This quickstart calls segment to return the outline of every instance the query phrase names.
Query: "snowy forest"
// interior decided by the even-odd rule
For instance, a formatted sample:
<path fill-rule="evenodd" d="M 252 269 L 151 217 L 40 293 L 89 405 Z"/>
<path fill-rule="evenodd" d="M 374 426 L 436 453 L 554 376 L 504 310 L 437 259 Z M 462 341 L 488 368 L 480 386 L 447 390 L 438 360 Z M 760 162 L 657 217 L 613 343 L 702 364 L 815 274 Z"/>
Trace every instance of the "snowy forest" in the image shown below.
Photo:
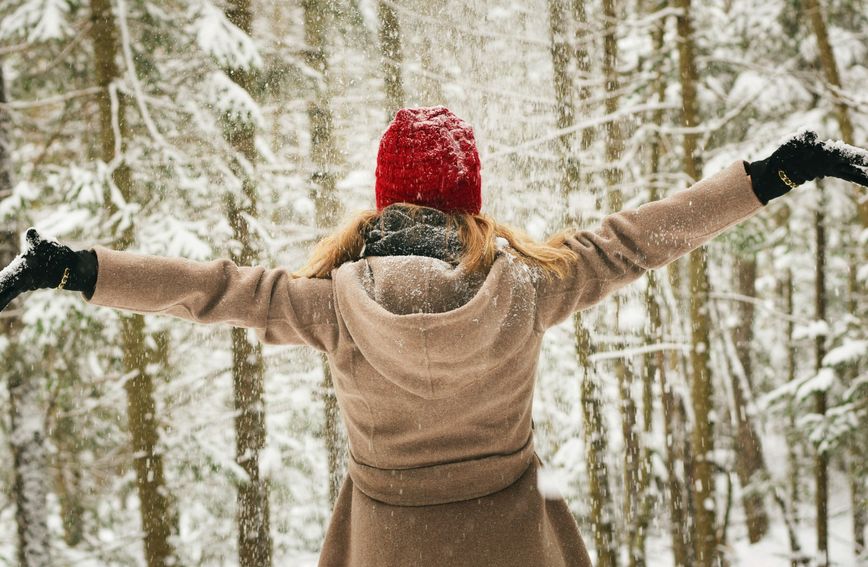
<path fill-rule="evenodd" d="M 19 253 L 22 233 L 30 226 L 75 248 L 105 247 L 200 260 L 228 257 L 240 265 L 301 267 L 314 244 L 352 212 L 372 208 L 375 159 L 382 131 L 401 107 L 444 105 L 473 125 L 481 154 L 484 212 L 542 239 L 568 226 L 591 228 L 609 213 L 664 197 L 739 160 L 764 159 L 784 137 L 803 128 L 862 147 L 868 145 L 868 2 L 858 0 L 300 0 L 4 0 L 0 4 L 0 267 Z M 749 565 L 851 566 L 868 564 L 868 262 L 868 195 L 862 187 L 829 178 L 807 184 L 706 245 L 554 328 L 544 342 L 533 413 L 538 454 L 547 467 L 539 486 L 565 496 L 598 567 Z M 0 315 L 0 566 L 314 565 L 346 465 L 346 437 L 325 358 L 307 347 L 261 346 L 250 331 L 126 313 L 87 305 L 78 294 L 47 290 L 23 296 Z"/>

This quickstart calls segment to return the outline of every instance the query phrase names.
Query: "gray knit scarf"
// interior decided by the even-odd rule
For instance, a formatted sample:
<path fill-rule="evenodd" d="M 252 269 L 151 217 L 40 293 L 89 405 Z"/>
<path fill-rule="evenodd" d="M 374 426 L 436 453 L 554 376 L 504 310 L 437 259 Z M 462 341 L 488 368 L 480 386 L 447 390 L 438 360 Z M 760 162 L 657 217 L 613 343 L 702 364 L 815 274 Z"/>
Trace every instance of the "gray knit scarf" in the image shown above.
<path fill-rule="evenodd" d="M 457 265 L 460 261 L 462 246 L 456 230 L 452 227 L 447 227 L 447 215 L 440 211 L 430 208 L 423 208 L 417 214 L 411 215 L 408 208 L 398 205 L 393 205 L 384 209 L 378 221 L 364 232 L 365 246 L 362 256 L 378 256 L 411 255 L 433 257 Z"/>

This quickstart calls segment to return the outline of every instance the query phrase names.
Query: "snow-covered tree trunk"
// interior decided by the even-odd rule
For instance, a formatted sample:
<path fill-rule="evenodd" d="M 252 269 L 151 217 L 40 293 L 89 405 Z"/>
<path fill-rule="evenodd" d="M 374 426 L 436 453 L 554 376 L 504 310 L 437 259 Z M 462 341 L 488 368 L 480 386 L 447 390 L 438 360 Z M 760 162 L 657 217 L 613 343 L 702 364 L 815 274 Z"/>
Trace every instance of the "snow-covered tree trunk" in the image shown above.
<path fill-rule="evenodd" d="M 825 17 L 819 0 L 805 0 L 804 8 L 808 14 L 816 40 L 823 72 L 834 100 L 835 115 L 843 141 L 852 144 L 856 143 L 854 126 L 848 104 L 839 93 L 843 88 L 838 62 L 830 41 Z M 868 514 L 865 510 L 866 492 L 864 467 L 850 466 L 850 484 L 853 515 L 854 551 L 857 556 L 865 553 L 865 531 L 868 526 Z M 863 231 L 868 229 L 868 199 L 861 196 L 858 188 L 852 187 L 855 192 L 859 222 Z M 858 244 L 859 236 L 848 238 L 850 247 L 854 249 L 852 261 L 853 266 L 862 265 L 865 257 L 864 248 Z M 862 296 L 864 292 L 856 276 L 856 267 L 850 270 L 848 281 L 848 293 L 851 298 Z M 855 451 L 855 455 L 845 457 L 852 463 L 864 462 L 864 451 Z M 859 447 L 868 436 L 863 435 L 852 446 Z M 847 312 L 858 315 L 854 304 Z M 856 431 L 855 436 L 861 435 Z M 857 303 L 853 298 L 852 303 Z"/>
<path fill-rule="evenodd" d="M 443 88 L 443 67 L 440 63 L 441 46 L 436 37 L 432 40 L 432 34 L 423 34 L 420 40 L 419 50 L 422 75 L 419 79 L 418 93 L 422 106 L 446 105 L 447 101 Z M 418 4 L 418 9 L 429 18 L 436 19 L 442 17 L 446 9 L 445 0 L 421 0 Z"/>
<path fill-rule="evenodd" d="M 651 387 L 650 381 L 656 381 L 659 385 L 663 422 L 663 435 L 665 451 L 666 488 L 670 519 L 669 526 L 673 555 L 673 566 L 686 567 L 690 564 L 690 539 L 686 523 L 687 514 L 685 492 L 681 471 L 683 437 L 678 426 L 675 396 L 669 375 L 670 365 L 663 350 L 645 356 L 645 390 Z M 664 274 L 649 272 L 646 299 L 649 321 L 647 329 L 647 341 L 656 343 L 663 342 L 664 326 L 662 307 L 664 300 L 662 292 L 666 282 Z M 661 104 L 665 101 L 667 84 L 664 72 L 664 63 L 666 55 L 664 39 L 666 18 L 659 18 L 651 29 L 651 37 L 654 56 L 657 60 L 654 81 L 655 100 Z M 664 140 L 659 132 L 652 139 L 649 161 L 650 180 L 649 201 L 658 199 L 658 186 L 663 173 Z M 651 119 L 658 129 L 663 126 L 664 114 L 663 109 L 656 109 Z M 652 14 L 666 6 L 666 0 L 649 3 L 648 12 Z M 646 405 L 646 428 L 650 427 L 648 410 Z M 652 394 L 646 392 L 646 398 Z"/>
<path fill-rule="evenodd" d="M 769 522 L 765 507 L 763 482 L 766 478 L 762 445 L 753 423 L 754 416 L 749 411 L 748 400 L 753 398 L 752 392 L 745 392 L 746 387 L 753 388 L 751 356 L 754 342 L 753 326 L 754 322 L 754 304 L 748 300 L 739 303 L 739 324 L 736 330 L 735 345 L 744 380 L 741 380 L 741 372 L 730 372 L 733 394 L 734 410 L 737 429 L 735 458 L 736 470 L 742 489 L 742 502 L 746 515 L 749 540 L 753 543 L 760 541 L 768 530 Z M 745 298 L 756 299 L 756 288 L 755 283 L 757 270 L 756 253 L 752 251 L 743 256 L 736 258 L 739 294 Z"/>
<path fill-rule="evenodd" d="M 708 301 L 710 288 L 705 247 L 690 252 L 689 263 L 691 341 L 690 360 L 692 405 L 694 416 L 692 436 L 694 459 L 691 482 L 694 500 L 696 565 L 700 567 L 710 567 L 717 562 L 717 540 L 715 511 L 714 452 L 713 391 L 710 362 L 710 317 Z M 691 4 L 691 0 L 677 0 L 675 4 L 681 11 L 677 18 L 680 80 L 682 97 L 682 125 L 686 128 L 696 128 L 700 122 Z M 684 173 L 693 183 L 702 178 L 702 161 L 699 153 L 697 132 L 689 131 L 683 135 L 683 157 Z"/>
<path fill-rule="evenodd" d="M 0 368 L 0 381 L 5 382 L 9 393 L 10 442 L 13 457 L 14 483 L 13 487 L 18 537 L 18 563 L 20 567 L 49 567 L 53 565 L 48 526 L 48 513 L 46 499 L 50 483 L 46 448 L 45 411 L 41 398 L 41 391 L 44 385 L 37 370 L 22 360 L 16 338 L 22 322 L 8 309 L 0 320 L 0 358 L 3 362 Z M 4 77 L 3 60 L 0 58 L 0 200 L 12 194 L 11 157 L 10 120 L 3 105 L 7 102 Z M 0 235 L 0 267 L 9 264 L 18 250 L 18 235 L 16 230 L 1 230 Z"/>
<path fill-rule="evenodd" d="M 265 420 L 264 365 L 261 346 L 255 342 L 247 329 L 233 328 L 231 334 L 236 463 L 245 471 L 245 478 L 238 484 L 236 516 L 239 564 L 243 567 L 269 567 L 272 563 L 272 541 L 270 530 L 269 486 L 267 479 L 262 478 L 260 467 L 260 456 L 266 444 L 267 433 Z M 257 127 L 252 118 L 237 113 L 224 118 L 223 128 L 224 137 L 236 153 L 231 163 L 233 172 L 240 182 L 241 188 L 239 194 L 229 194 L 226 199 L 226 214 L 232 230 L 234 244 L 230 249 L 230 258 L 238 265 L 251 266 L 259 260 L 259 253 L 247 219 L 257 218 L 258 190 L 255 169 L 258 158 L 256 146 Z M 230 0 L 225 10 L 227 20 L 250 38 L 252 32 L 253 14 L 250 0 Z M 225 70 L 228 77 L 252 99 L 255 95 L 255 72 L 250 63 L 243 65 L 238 62 Z"/>
<path fill-rule="evenodd" d="M 590 517 L 598 566 L 603 567 L 613 567 L 618 564 L 618 545 L 616 537 L 614 507 L 610 485 L 607 460 L 608 446 L 601 396 L 596 370 L 590 356 L 594 350 L 590 333 L 584 322 L 581 312 L 573 315 L 575 350 L 581 373 L 581 389 L 580 398 L 583 415 L 586 448 L 585 458 L 588 477 L 588 493 L 590 500 Z M 575 119 L 574 89 L 569 69 L 570 51 L 567 39 L 567 6 L 565 0 L 553 0 L 549 3 L 549 27 L 554 91 L 556 102 L 556 127 L 561 130 L 571 126 Z M 572 136 L 560 136 L 557 146 L 560 174 L 559 188 L 565 212 L 569 210 L 569 193 L 580 190 L 580 174 L 577 155 L 572 143 Z M 567 222 L 573 224 L 580 219 L 564 218 Z"/>
<path fill-rule="evenodd" d="M 584 0 L 572 0 L 572 11 L 575 29 L 574 36 L 574 42 L 575 46 L 574 55 L 577 73 L 575 78 L 582 83 L 578 90 L 578 98 L 582 103 L 580 115 L 585 116 L 592 114 L 587 102 L 592 96 L 590 85 L 592 68 L 591 61 L 593 44 L 595 37 L 589 28 L 589 24 Z M 582 150 L 587 150 L 593 141 L 595 134 L 595 128 L 583 128 L 580 143 Z"/>
<path fill-rule="evenodd" d="M 830 561 L 829 552 L 828 474 L 829 456 L 826 447 L 818 446 L 816 450 L 814 460 L 817 550 L 816 564 L 821 567 L 829 565 Z M 827 310 L 826 283 L 826 248 L 825 203 L 822 183 L 818 183 L 818 199 L 814 217 L 815 239 L 815 272 L 814 317 L 816 321 L 825 322 Z M 814 370 L 819 373 L 823 367 L 823 359 L 826 353 L 826 334 L 820 333 L 815 339 L 814 349 L 815 361 Z M 827 392 L 821 389 L 814 392 L 814 412 L 822 417 L 827 413 Z"/>
<path fill-rule="evenodd" d="M 169 538 L 177 531 L 171 498 L 165 482 L 162 455 L 158 446 L 160 437 L 153 376 L 154 368 L 163 368 L 166 364 L 165 353 L 151 353 L 146 344 L 145 322 L 141 315 L 123 315 L 121 319 L 121 345 L 124 370 L 131 377 L 123 383 L 127 396 L 127 412 L 132 445 L 147 567 L 163 567 L 176 564 L 175 553 Z M 122 155 L 130 135 L 130 128 L 126 118 L 125 98 L 116 91 L 116 83 L 122 77 L 116 61 L 120 53 L 119 33 L 110 0 L 92 0 L 90 5 L 92 25 L 90 29 L 93 46 L 96 81 L 100 89 L 98 100 L 99 113 L 100 159 L 107 164 L 113 164 L 112 181 L 126 203 L 134 203 L 138 200 L 132 178 L 132 171 L 122 156 L 116 156 L 116 144 Z M 123 249 L 133 244 L 133 225 L 129 225 L 115 235 L 114 248 Z M 105 183 L 106 203 L 109 215 L 117 211 L 109 184 Z"/>
<path fill-rule="evenodd" d="M 591 522 L 598 567 L 614 567 L 618 565 L 619 552 L 615 525 L 614 506 L 611 493 L 607 460 L 608 450 L 608 439 L 599 384 L 600 380 L 589 357 L 592 351 L 590 331 L 583 325 L 581 315 L 577 313 L 574 318 L 575 351 L 581 372 L 580 400 L 582 409 L 585 446 L 585 458 L 588 477 L 588 494 L 590 501 Z"/>
<path fill-rule="evenodd" d="M 796 402 L 790 399 L 785 410 L 786 422 L 784 426 L 787 449 L 786 481 L 785 490 L 775 494 L 775 498 L 782 512 L 787 529 L 790 547 L 791 567 L 798 567 L 807 563 L 808 559 L 803 552 L 797 531 L 799 516 L 796 512 L 802 499 L 802 479 L 801 448 L 804 441 L 804 434 L 798 427 L 796 421 Z M 794 334 L 795 327 L 794 318 L 795 313 L 793 269 L 785 265 L 778 291 L 786 318 L 784 329 L 784 337 L 786 344 L 786 383 L 794 383 L 797 375 L 797 361 Z M 792 232 L 790 226 L 790 208 L 781 206 L 776 217 L 776 224 L 784 230 L 787 242 L 792 242 Z"/>
<path fill-rule="evenodd" d="M 42 381 L 28 370 L 30 366 L 22 362 L 13 339 L 8 341 L 3 354 L 4 366 L 9 392 L 10 406 L 10 439 L 13 456 L 14 482 L 13 490 L 16 507 L 16 518 L 18 530 L 18 560 L 21 567 L 47 567 L 52 565 L 48 525 L 48 513 L 46 500 L 49 483 L 48 461 L 45 446 L 44 409 L 41 398 Z M 14 322 L 4 322 L 4 334 L 14 334 Z"/>
<path fill-rule="evenodd" d="M 64 541 L 69 547 L 75 547 L 82 542 L 84 535 L 84 522 L 85 508 L 83 502 L 81 488 L 81 465 L 78 458 L 80 440 L 74 418 L 62 417 L 49 426 L 52 441 L 56 449 L 53 460 L 55 490 L 59 501 Z M 61 412 L 72 412 L 77 400 L 63 399 L 59 408 Z M 77 390 L 74 394 L 80 394 Z"/>
<path fill-rule="evenodd" d="M 391 120 L 397 111 L 404 106 L 406 97 L 402 79 L 402 66 L 403 60 L 400 19 L 393 5 L 388 0 L 378 0 L 379 37 L 381 56 L 381 62 L 385 87 L 387 121 Z"/>
<path fill-rule="evenodd" d="M 643 433 L 646 440 L 651 439 L 654 420 L 654 386 L 658 379 L 662 387 L 666 387 L 666 363 L 664 350 L 659 350 L 643 355 Z M 654 473 L 652 448 L 643 446 L 642 475 L 642 499 L 640 511 L 638 537 L 642 539 L 636 546 L 644 551 L 648 525 L 653 515 L 656 504 L 661 501 L 652 489 Z M 647 345 L 661 344 L 664 340 L 663 320 L 661 307 L 662 297 L 657 272 L 651 271 L 647 275 L 645 301 L 648 317 L 644 339 Z M 656 59 L 655 72 L 652 85 L 655 102 L 662 103 L 665 99 L 666 83 L 663 68 L 663 36 L 665 29 L 665 18 L 658 18 L 651 28 L 652 57 Z M 658 130 L 652 138 L 648 155 L 648 166 L 649 202 L 659 199 L 658 185 L 663 163 L 663 138 Z M 676 566 L 683 566 L 684 540 L 680 532 L 683 528 L 682 524 L 674 525 L 678 512 L 671 514 L 673 542 L 673 554 Z M 652 16 L 662 7 L 660 0 L 654 0 L 643 6 L 643 11 Z M 663 125 L 663 109 L 656 109 L 652 115 L 652 122 L 658 129 Z M 664 441 L 667 452 L 665 462 L 669 464 L 673 439 L 667 435 Z M 673 476 L 668 479 L 672 487 L 680 493 L 681 486 L 672 470 Z M 671 432 L 671 416 L 667 413 L 663 418 L 667 422 L 665 429 Z"/>
<path fill-rule="evenodd" d="M 312 81 L 313 87 L 308 107 L 311 143 L 311 160 L 314 168 L 312 179 L 314 186 L 312 193 L 316 209 L 316 224 L 319 231 L 324 232 L 334 227 L 341 213 L 341 208 L 337 194 L 335 170 L 337 155 L 333 133 L 334 121 L 331 109 L 328 87 L 328 67 L 326 51 L 327 26 L 326 21 L 327 11 L 322 0 L 303 0 L 305 45 L 305 62 L 316 74 Z M 325 420 L 323 435 L 327 453 L 329 476 L 329 500 L 331 505 L 336 501 L 345 468 L 344 448 L 346 443 L 339 422 L 339 414 L 332 376 L 326 359 L 324 355 L 320 357 L 323 376 L 321 392 Z"/>
<path fill-rule="evenodd" d="M 570 48 L 567 42 L 567 16 L 565 0 L 549 0 L 550 39 L 554 89 L 556 104 L 556 127 L 561 131 L 573 125 L 575 118 L 575 106 L 573 102 L 573 85 L 570 74 Z M 573 134 L 559 136 L 557 145 L 560 174 L 560 192 L 565 208 L 568 204 L 567 197 L 571 192 L 579 190 L 579 170 L 578 161 L 572 141 Z"/>
<path fill-rule="evenodd" d="M 805 0 L 804 8 L 810 19 L 820 56 L 820 60 L 826 80 L 833 89 L 838 90 L 842 89 L 842 83 L 836 57 L 831 45 L 824 15 L 819 0 Z M 847 103 L 840 98 L 836 98 L 835 106 L 836 116 L 843 141 L 851 144 L 855 143 L 854 138 L 854 129 Z M 860 217 L 863 227 L 868 226 L 868 204 L 863 201 L 860 206 Z"/>
<path fill-rule="evenodd" d="M 637 532 L 640 527 L 638 519 L 639 491 L 642 482 L 640 469 L 642 458 L 637 427 L 637 407 L 631 392 L 635 377 L 625 358 L 619 357 L 614 360 L 614 368 L 619 387 L 622 433 L 625 449 L 623 457 L 623 503 L 624 535 L 628 552 L 629 564 L 633 566 L 644 561 L 644 551 L 636 545 L 642 541 Z M 619 59 L 618 40 L 618 17 L 614 0 L 602 0 L 602 20 L 604 24 L 603 41 L 603 76 L 605 83 L 605 113 L 611 116 L 619 110 L 620 98 L 618 93 L 621 83 L 617 68 Z M 620 211 L 623 205 L 621 186 L 623 177 L 621 167 L 616 163 L 620 160 L 624 147 L 623 129 L 619 120 L 613 118 L 605 127 L 606 177 L 609 214 Z M 614 314 L 614 334 L 621 334 L 620 321 L 622 298 L 621 294 L 615 294 L 612 299 Z M 627 343 L 621 342 L 613 346 L 623 349 Z"/>

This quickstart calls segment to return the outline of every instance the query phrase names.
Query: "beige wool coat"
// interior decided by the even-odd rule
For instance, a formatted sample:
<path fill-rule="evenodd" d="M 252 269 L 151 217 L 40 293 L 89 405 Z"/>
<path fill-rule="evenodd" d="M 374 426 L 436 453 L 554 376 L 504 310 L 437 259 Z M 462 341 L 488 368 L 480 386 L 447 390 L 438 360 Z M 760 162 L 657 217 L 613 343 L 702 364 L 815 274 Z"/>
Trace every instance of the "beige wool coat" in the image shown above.
<path fill-rule="evenodd" d="M 549 282 L 502 250 L 488 273 L 474 278 L 440 260 L 421 256 L 369 257 L 339 266 L 329 279 L 297 279 L 283 268 L 238 267 L 227 259 L 203 263 L 98 249 L 99 273 L 91 303 L 143 313 L 163 313 L 202 323 L 222 323 L 255 329 L 265 344 L 306 344 L 327 354 L 349 440 L 349 473 L 342 486 L 321 553 L 320 567 L 587 567 L 592 564 L 575 521 L 563 498 L 546 499 L 536 486 L 540 462 L 533 447 L 532 398 L 542 338 L 546 330 L 640 277 L 647 270 L 663 266 L 757 212 L 762 206 L 740 161 L 719 173 L 662 200 L 608 216 L 596 231 L 577 231 L 566 243 L 578 256 L 567 277 Z"/>

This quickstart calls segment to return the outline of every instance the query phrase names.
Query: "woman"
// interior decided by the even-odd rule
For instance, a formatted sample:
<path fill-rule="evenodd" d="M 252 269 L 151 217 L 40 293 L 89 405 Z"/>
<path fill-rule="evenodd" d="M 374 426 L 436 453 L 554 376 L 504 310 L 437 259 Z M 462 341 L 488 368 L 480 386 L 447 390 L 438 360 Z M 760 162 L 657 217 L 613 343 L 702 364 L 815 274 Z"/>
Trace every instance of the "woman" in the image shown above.
<path fill-rule="evenodd" d="M 868 154 L 846 145 L 819 142 L 811 131 L 792 138 L 764 161 L 733 163 L 723 171 L 665 199 L 608 216 L 597 231 L 566 231 L 543 245 L 480 214 L 480 164 L 471 127 L 443 107 L 400 110 L 381 140 L 376 169 L 376 211 L 365 212 L 317 246 L 308 264 L 297 275 L 280 268 L 239 267 L 226 260 L 202 263 L 106 250 L 75 252 L 28 230 L 25 250 L 0 277 L 0 309 L 22 291 L 52 287 L 81 291 L 90 303 L 145 313 L 165 313 L 202 323 L 223 323 L 255 329 L 266 344 L 306 344 L 327 353 L 349 438 L 349 473 L 342 486 L 320 558 L 320 566 L 590 566 L 590 561 L 576 523 L 562 498 L 545 499 L 536 486 L 540 462 L 533 449 L 531 401 L 543 332 L 578 310 L 589 307 L 650 269 L 663 266 L 759 211 L 764 204 L 801 183 L 822 176 L 836 176 L 868 186 Z"/>

